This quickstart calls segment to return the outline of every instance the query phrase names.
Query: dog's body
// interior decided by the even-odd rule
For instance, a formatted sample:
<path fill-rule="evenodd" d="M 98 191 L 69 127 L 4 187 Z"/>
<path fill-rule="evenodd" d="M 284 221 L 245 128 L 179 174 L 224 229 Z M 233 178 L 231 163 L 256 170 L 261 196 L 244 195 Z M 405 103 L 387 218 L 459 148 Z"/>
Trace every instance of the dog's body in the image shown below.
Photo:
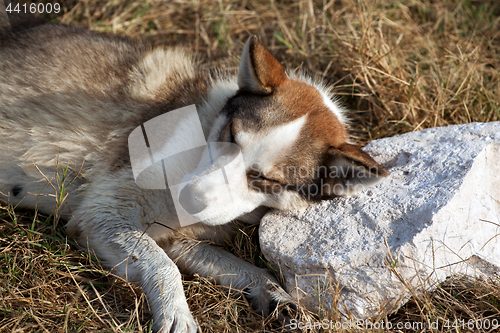
<path fill-rule="evenodd" d="M 179 271 L 213 278 L 220 284 L 244 291 L 256 310 L 267 314 L 278 304 L 291 300 L 271 274 L 203 241 L 219 243 L 236 232 L 235 218 L 256 224 L 267 207 L 289 210 L 304 207 L 313 201 L 354 192 L 358 185 L 366 186 L 376 182 L 388 172 L 359 149 L 349 144 L 343 112 L 329 98 L 324 88 L 304 78 L 287 75 L 281 66 L 254 37 L 245 46 L 238 75 L 209 74 L 198 70 L 196 62 L 181 49 L 152 48 L 142 44 L 63 26 L 46 25 L 0 39 L 0 196 L 2 200 L 21 207 L 35 208 L 50 215 L 55 209 L 54 190 L 47 181 L 58 184 L 67 165 L 65 192 L 70 193 L 59 209 L 69 219 L 68 232 L 83 246 L 93 251 L 109 267 L 128 279 L 140 283 L 150 302 L 156 329 L 166 332 L 195 332 L 196 324 L 189 311 L 183 291 Z M 224 207 L 216 199 L 217 188 L 196 178 L 190 184 L 188 195 L 196 200 L 196 216 L 204 222 L 173 230 L 150 222 L 161 220 L 176 222 L 175 209 L 167 192 L 139 188 L 134 181 L 129 159 L 127 140 L 130 133 L 146 121 L 167 112 L 192 104 L 197 106 L 203 130 L 209 141 L 225 141 L 239 144 L 245 163 L 249 186 L 246 195 L 236 195 L 237 204 Z M 324 166 L 338 168 L 335 174 L 314 172 Z M 348 171 L 344 176 L 339 173 L 342 168 Z"/>

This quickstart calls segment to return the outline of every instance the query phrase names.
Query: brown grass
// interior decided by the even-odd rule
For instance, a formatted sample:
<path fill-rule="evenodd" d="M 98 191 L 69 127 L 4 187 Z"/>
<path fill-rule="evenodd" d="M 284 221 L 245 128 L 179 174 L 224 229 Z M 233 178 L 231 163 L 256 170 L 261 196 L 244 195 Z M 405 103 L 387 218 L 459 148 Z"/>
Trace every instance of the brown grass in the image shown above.
<path fill-rule="evenodd" d="M 256 34 L 278 59 L 290 68 L 305 71 L 320 77 L 334 85 L 334 91 L 351 111 L 354 133 L 362 144 L 374 139 L 430 127 L 479 121 L 500 121 L 500 3 L 495 0 L 474 1 L 430 0 L 396 2 L 387 0 L 283 1 L 220 1 L 198 0 L 158 1 L 82 0 L 59 20 L 64 23 L 85 26 L 95 30 L 149 39 L 152 43 L 181 44 L 203 55 L 210 66 L 220 65 L 236 69 L 243 43 L 250 34 Z M 64 234 L 61 226 L 28 212 L 19 212 L 5 207 L 0 210 L 0 332 L 149 332 L 151 319 L 147 301 L 137 287 L 107 273 L 92 256 L 82 254 Z M 386 321 L 423 322 L 440 320 L 439 332 L 479 331 L 494 332 L 490 329 L 471 329 L 453 326 L 471 320 L 500 319 L 500 281 L 498 277 L 488 280 L 470 280 L 457 278 L 447 281 L 435 291 L 414 297 L 397 313 L 382 319 Z M 244 299 L 230 296 L 226 290 L 198 277 L 185 279 L 184 284 L 190 307 L 204 332 L 266 332 L 283 330 L 279 325 L 252 312 Z M 250 228 L 227 248 L 238 255 L 261 266 L 266 265 L 259 252 L 255 228 Z M 338 313 L 329 313 L 315 319 L 338 319 Z"/>

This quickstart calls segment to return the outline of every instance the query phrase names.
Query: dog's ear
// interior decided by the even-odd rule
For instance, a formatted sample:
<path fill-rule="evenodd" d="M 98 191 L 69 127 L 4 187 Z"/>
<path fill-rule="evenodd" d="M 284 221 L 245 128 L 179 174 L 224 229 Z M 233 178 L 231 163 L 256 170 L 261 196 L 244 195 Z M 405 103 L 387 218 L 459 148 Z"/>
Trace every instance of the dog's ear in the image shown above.
<path fill-rule="evenodd" d="M 284 69 L 278 61 L 258 40 L 256 36 L 251 36 L 247 41 L 245 45 L 239 67 L 238 78 L 238 83 L 240 90 L 248 91 L 253 93 L 266 95 L 272 93 L 274 87 L 281 85 L 287 78 Z"/>
<path fill-rule="evenodd" d="M 390 171 L 376 162 L 366 153 L 358 147 L 344 142 L 339 148 L 330 147 L 326 160 L 326 170 L 328 170 L 328 174 L 324 175 L 323 190 L 323 197 L 329 197 L 350 195 L 363 190 L 370 186 L 374 185 L 379 182 L 382 178 L 388 176 Z"/>

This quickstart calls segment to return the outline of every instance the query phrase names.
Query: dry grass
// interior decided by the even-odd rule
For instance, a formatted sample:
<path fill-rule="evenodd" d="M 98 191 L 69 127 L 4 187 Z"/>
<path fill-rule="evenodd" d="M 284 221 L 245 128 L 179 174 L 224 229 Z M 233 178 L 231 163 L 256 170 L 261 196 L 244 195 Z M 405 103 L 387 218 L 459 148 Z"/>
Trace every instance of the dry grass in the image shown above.
<path fill-rule="evenodd" d="M 211 67 L 217 64 L 236 69 L 243 43 L 250 34 L 256 34 L 281 62 L 291 68 L 306 71 L 334 84 L 334 91 L 352 112 L 353 132 L 362 144 L 378 138 L 430 127 L 479 121 L 500 121 L 500 3 L 496 0 L 473 1 L 467 0 L 350 1 L 227 1 L 191 0 L 163 1 L 82 0 L 59 20 L 65 23 L 83 25 L 95 30 L 149 39 L 153 43 L 181 44 L 203 55 Z M 138 288 L 106 273 L 95 259 L 78 251 L 70 240 L 66 239 L 60 225 L 44 218 L 4 207 L 0 212 L 0 331 L 35 332 L 103 332 L 150 331 L 150 316 L 147 302 Z M 454 320 L 500 319 L 500 279 L 487 280 L 456 279 L 446 282 L 435 291 L 412 298 L 406 306 L 384 321 L 426 322 L 440 320 L 439 332 L 493 331 L 489 329 L 476 330 L 460 329 L 453 326 Z M 279 325 L 252 312 L 245 300 L 228 295 L 227 291 L 201 278 L 187 278 L 184 283 L 190 307 L 204 332 L 235 332 L 282 331 Z M 250 228 L 228 247 L 239 256 L 263 266 L 254 229 Z M 338 314 L 332 313 L 316 319 L 338 319 Z"/>

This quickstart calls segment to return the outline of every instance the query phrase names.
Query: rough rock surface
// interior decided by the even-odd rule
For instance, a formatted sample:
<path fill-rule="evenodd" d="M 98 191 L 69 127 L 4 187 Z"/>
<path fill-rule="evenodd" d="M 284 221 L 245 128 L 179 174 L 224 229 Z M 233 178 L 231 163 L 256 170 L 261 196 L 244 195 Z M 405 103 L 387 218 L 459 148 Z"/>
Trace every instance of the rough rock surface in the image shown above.
<path fill-rule="evenodd" d="M 272 211 L 265 216 L 260 226 L 260 243 L 265 257 L 283 273 L 287 290 L 300 298 L 300 303 L 312 310 L 336 307 L 353 318 L 369 318 L 395 310 L 410 297 L 409 289 L 416 291 L 431 288 L 451 275 L 458 274 L 474 275 L 491 273 L 500 267 L 500 121 L 433 128 L 375 141 L 364 148 L 377 161 L 390 169 L 391 175 L 379 184 L 354 196 L 339 198 L 314 205 L 303 211 L 291 213 Z"/>

